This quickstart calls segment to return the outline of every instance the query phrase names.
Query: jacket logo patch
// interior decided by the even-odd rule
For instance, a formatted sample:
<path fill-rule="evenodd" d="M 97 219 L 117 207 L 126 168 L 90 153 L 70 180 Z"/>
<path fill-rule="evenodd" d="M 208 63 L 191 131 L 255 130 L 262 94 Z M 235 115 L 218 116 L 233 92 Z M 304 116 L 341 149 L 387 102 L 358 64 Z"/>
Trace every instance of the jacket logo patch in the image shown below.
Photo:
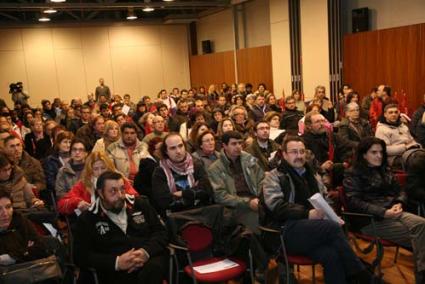
<path fill-rule="evenodd" d="M 95 224 L 97 230 L 100 235 L 105 235 L 109 230 L 110 232 L 109 224 L 105 222 L 98 222 L 97 224 L 96 222 L 96 226 Z"/>
<path fill-rule="evenodd" d="M 137 212 L 133 214 L 132 213 L 132 217 L 135 224 L 141 224 L 145 222 L 145 218 L 143 214 L 141 213 L 143 212 Z"/>

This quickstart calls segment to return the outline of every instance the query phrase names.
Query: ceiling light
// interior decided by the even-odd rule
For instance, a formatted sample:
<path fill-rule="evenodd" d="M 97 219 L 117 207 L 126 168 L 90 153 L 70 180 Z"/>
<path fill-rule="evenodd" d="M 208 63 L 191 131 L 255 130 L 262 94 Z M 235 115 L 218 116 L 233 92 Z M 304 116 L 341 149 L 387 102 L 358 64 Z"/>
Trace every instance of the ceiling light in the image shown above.
<path fill-rule="evenodd" d="M 50 20 L 51 19 L 45 16 L 42 16 L 38 18 L 38 21 L 41 22 L 49 22 Z"/>
<path fill-rule="evenodd" d="M 146 12 L 151 12 L 155 10 L 154 8 L 150 7 L 147 7 L 143 8 L 143 11 Z"/>
<path fill-rule="evenodd" d="M 173 2 L 175 0 L 163 0 L 163 2 Z"/>
<path fill-rule="evenodd" d="M 67 0 L 50 0 L 50 2 L 57 3 L 67 2 L 65 1 Z"/>
<path fill-rule="evenodd" d="M 52 8 L 48 8 L 44 10 L 43 13 L 50 14 L 56 13 L 58 11 L 56 9 Z"/>
<path fill-rule="evenodd" d="M 134 10 L 133 8 L 129 8 L 128 10 L 128 14 L 126 18 L 128 20 L 134 20 L 138 18 L 136 14 L 135 15 Z"/>

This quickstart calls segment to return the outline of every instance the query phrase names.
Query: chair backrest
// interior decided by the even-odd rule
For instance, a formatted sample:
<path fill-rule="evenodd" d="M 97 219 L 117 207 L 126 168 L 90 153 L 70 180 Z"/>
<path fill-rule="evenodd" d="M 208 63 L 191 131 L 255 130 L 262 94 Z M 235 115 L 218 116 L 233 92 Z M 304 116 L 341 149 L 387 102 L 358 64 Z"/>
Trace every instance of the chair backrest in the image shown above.
<path fill-rule="evenodd" d="M 207 249 L 212 244 L 213 240 L 211 229 L 201 224 L 191 224 L 186 226 L 181 230 L 181 234 L 182 238 L 186 241 L 189 251 L 194 252 L 202 251 Z"/>

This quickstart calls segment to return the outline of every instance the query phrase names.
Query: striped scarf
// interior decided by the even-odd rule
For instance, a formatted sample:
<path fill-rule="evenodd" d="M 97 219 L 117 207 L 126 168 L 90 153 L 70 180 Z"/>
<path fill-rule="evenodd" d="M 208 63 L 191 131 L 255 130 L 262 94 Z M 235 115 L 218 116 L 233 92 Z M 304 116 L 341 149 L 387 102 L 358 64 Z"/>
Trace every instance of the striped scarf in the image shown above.
<path fill-rule="evenodd" d="M 162 159 L 159 164 L 162 169 L 163 169 L 165 174 L 167 178 L 167 182 L 171 193 L 173 193 L 177 191 L 175 182 L 172 171 L 178 175 L 187 176 L 189 185 L 191 187 L 193 187 L 195 183 L 194 174 L 194 166 L 192 156 L 188 153 L 186 153 L 186 158 L 182 161 L 177 163 L 173 162 L 169 159 Z"/>

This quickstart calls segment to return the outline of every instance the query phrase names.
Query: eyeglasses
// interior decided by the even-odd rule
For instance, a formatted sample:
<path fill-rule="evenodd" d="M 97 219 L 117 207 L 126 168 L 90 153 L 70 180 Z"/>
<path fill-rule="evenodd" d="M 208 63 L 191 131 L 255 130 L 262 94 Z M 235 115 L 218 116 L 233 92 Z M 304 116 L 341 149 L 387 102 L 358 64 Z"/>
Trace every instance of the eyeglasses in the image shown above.
<path fill-rule="evenodd" d="M 74 152 L 85 152 L 85 149 L 83 148 L 72 148 L 71 150 Z"/>
<path fill-rule="evenodd" d="M 216 141 L 213 139 L 215 138 L 212 138 L 208 139 L 204 139 L 203 138 L 202 143 L 208 143 Z"/>
<path fill-rule="evenodd" d="M 295 150 L 290 150 L 286 152 L 291 155 L 295 155 L 299 154 L 300 155 L 304 155 L 306 151 L 307 150 L 303 149 L 298 150 L 294 149 Z"/>

